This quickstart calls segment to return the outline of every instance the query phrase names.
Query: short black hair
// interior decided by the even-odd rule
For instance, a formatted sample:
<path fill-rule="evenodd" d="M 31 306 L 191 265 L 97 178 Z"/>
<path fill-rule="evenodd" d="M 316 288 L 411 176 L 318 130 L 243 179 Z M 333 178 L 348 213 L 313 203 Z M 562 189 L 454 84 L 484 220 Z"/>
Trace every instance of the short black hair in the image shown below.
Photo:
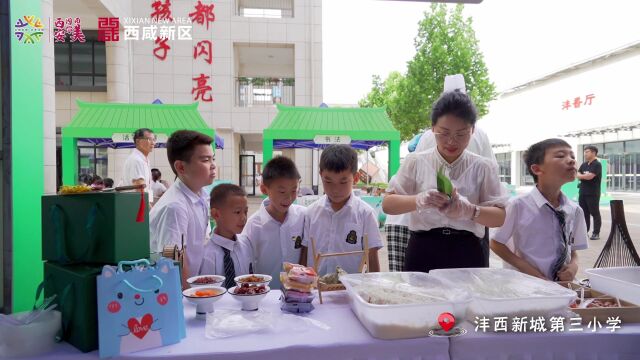
<path fill-rule="evenodd" d="M 159 181 L 157 180 L 161 179 L 162 174 L 159 169 L 155 168 L 154 167 L 151 171 L 153 181 Z"/>
<path fill-rule="evenodd" d="M 90 185 L 92 184 L 93 180 L 93 175 L 84 173 L 79 175 L 79 181 L 81 184 Z"/>
<path fill-rule="evenodd" d="M 178 130 L 169 137 L 166 144 L 167 156 L 172 170 L 177 176 L 177 172 L 175 168 L 175 161 L 179 160 L 189 162 L 197 145 L 212 145 L 213 140 L 210 136 L 191 130 Z"/>
<path fill-rule="evenodd" d="M 528 148 L 524 154 L 524 160 L 526 164 L 528 172 L 533 178 L 535 183 L 538 183 L 538 177 L 533 172 L 531 168 L 534 164 L 540 165 L 544 163 L 544 160 L 546 152 L 548 149 L 556 147 L 571 147 L 567 142 L 561 139 L 555 138 L 551 138 L 539 142 L 532 145 Z"/>
<path fill-rule="evenodd" d="M 474 126 L 477 120 L 477 110 L 471 98 L 465 93 L 455 90 L 457 91 L 452 91 L 444 92 L 433 105 L 431 116 L 431 120 L 432 126 L 436 125 L 439 118 L 446 115 L 452 115 L 461 119 L 472 126 Z"/>
<path fill-rule="evenodd" d="M 114 184 L 114 180 L 111 178 L 107 178 L 109 177 L 105 178 L 104 179 L 103 181 L 106 188 L 112 188 Z"/>
<path fill-rule="evenodd" d="M 596 154 L 597 156 L 598 152 L 598 148 L 596 146 L 592 145 L 588 145 L 584 147 L 584 150 L 590 150 Z"/>
<path fill-rule="evenodd" d="M 145 128 L 141 128 L 134 131 L 133 136 L 134 142 L 139 139 L 141 139 L 145 138 L 144 132 L 154 133 L 151 129 Z"/>
<path fill-rule="evenodd" d="M 343 171 L 348 170 L 353 174 L 356 174 L 358 170 L 357 152 L 348 145 L 337 144 L 335 145 L 330 145 L 323 150 L 320 159 L 320 172 L 325 170 L 338 173 Z"/>
<path fill-rule="evenodd" d="M 300 174 L 295 164 L 291 159 L 284 156 L 276 156 L 269 161 L 264 167 L 262 174 L 262 182 L 268 187 L 274 180 L 281 179 L 290 179 L 297 180 L 301 179 Z"/>
<path fill-rule="evenodd" d="M 221 208 L 225 203 L 227 199 L 231 196 L 246 196 L 245 190 L 238 186 L 234 184 L 219 184 L 213 188 L 210 194 L 210 208 Z"/>

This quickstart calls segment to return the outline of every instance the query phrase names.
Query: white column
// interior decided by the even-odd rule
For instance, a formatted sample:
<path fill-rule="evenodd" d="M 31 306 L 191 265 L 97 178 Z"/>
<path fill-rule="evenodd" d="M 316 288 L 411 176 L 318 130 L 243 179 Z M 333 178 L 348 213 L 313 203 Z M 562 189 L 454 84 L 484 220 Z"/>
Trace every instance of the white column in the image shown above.
<path fill-rule="evenodd" d="M 55 71 L 54 48 L 53 39 L 47 39 L 43 37 L 41 42 L 42 46 L 42 58 L 43 64 L 42 73 L 43 109 L 43 140 L 44 162 L 44 193 L 56 193 L 56 128 L 55 81 Z M 53 7 L 52 0 L 43 0 L 41 3 L 42 19 L 53 18 Z"/>
<path fill-rule="evenodd" d="M 117 42 L 106 42 L 107 81 L 107 100 L 110 102 L 117 102 L 128 103 L 133 99 L 130 93 L 130 58 L 130 50 L 129 46 L 130 42 L 119 41 Z"/>

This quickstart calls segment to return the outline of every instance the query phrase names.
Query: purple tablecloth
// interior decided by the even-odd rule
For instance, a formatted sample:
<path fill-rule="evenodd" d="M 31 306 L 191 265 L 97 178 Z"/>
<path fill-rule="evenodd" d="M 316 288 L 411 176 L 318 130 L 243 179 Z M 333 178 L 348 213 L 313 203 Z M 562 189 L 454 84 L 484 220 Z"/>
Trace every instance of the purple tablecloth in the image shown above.
<path fill-rule="evenodd" d="M 323 294 L 324 304 L 314 303 L 316 309 L 307 316 L 331 326 L 329 331 L 315 328 L 299 333 L 259 333 L 237 337 L 221 339 L 209 339 L 204 336 L 205 321 L 195 320 L 195 307 L 185 301 L 185 314 L 187 330 L 187 337 L 178 344 L 126 355 L 117 359 L 159 358 L 164 359 L 210 359 L 215 356 L 225 359 L 243 359 L 278 360 L 300 358 L 305 360 L 326 359 L 408 359 L 445 360 L 449 359 L 449 342 L 447 338 L 425 338 L 389 341 L 376 339 L 372 337 L 355 316 L 350 309 L 346 292 L 336 292 Z M 68 344 L 62 343 L 51 353 L 37 359 L 73 360 L 78 359 L 98 359 L 97 352 L 83 354 Z M 261 309 L 280 314 L 278 299 L 281 291 L 273 291 L 261 302 Z M 228 294 L 216 304 L 216 309 L 239 309 L 240 305 Z"/>
<path fill-rule="evenodd" d="M 467 322 L 462 325 L 469 332 L 463 336 L 450 338 L 450 355 L 452 360 L 597 360 L 640 360 L 640 324 L 622 324 L 621 328 L 612 333 L 605 325 L 595 333 L 585 326 L 583 332 L 541 333 L 484 333 L 475 331 L 475 326 Z"/>

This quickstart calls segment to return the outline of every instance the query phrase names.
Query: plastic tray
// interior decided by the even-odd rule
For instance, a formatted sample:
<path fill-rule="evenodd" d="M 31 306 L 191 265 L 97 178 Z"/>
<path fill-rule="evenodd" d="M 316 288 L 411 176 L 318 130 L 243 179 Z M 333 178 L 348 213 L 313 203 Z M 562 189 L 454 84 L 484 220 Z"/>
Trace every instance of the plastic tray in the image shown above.
<path fill-rule="evenodd" d="M 619 298 L 634 304 L 640 305 L 640 267 L 615 267 L 611 268 L 605 268 L 589 269 L 585 271 L 588 275 L 590 282 L 592 288 L 599 291 Z"/>
<path fill-rule="evenodd" d="M 472 300 L 466 311 L 467 320 L 472 322 L 478 317 L 506 317 L 511 318 L 515 316 L 548 316 L 564 313 L 571 302 L 577 297 L 575 292 L 553 282 L 542 280 L 511 269 L 487 268 L 470 268 L 466 269 L 444 269 L 432 270 L 429 274 L 456 287 L 462 288 L 471 294 Z"/>
<path fill-rule="evenodd" d="M 350 274 L 339 277 L 341 281 L 345 286 L 350 298 L 350 305 L 352 310 L 363 325 L 374 337 L 382 339 L 398 339 L 424 337 L 428 335 L 429 330 L 439 327 L 437 319 L 442 312 L 449 312 L 458 317 L 463 317 L 467 304 L 471 301 L 471 297 L 466 291 L 453 289 L 442 281 L 424 273 L 404 272 L 385 273 Z M 420 299 L 413 299 L 418 303 L 392 304 L 371 304 L 363 296 L 369 296 L 366 289 L 385 288 L 393 294 L 398 293 L 411 294 L 415 293 L 424 296 Z M 436 298 L 428 300 L 433 294 Z"/>

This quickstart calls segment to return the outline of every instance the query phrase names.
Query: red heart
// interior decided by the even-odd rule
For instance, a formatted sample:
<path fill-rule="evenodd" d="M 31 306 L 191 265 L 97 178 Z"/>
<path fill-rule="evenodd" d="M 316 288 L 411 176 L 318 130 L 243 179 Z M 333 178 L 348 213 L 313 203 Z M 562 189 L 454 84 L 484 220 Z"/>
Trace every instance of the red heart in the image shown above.
<path fill-rule="evenodd" d="M 141 339 L 145 336 L 150 329 L 153 322 L 153 318 L 151 314 L 145 314 L 142 318 L 140 323 L 136 318 L 130 318 L 127 323 L 130 331 L 137 337 Z"/>

